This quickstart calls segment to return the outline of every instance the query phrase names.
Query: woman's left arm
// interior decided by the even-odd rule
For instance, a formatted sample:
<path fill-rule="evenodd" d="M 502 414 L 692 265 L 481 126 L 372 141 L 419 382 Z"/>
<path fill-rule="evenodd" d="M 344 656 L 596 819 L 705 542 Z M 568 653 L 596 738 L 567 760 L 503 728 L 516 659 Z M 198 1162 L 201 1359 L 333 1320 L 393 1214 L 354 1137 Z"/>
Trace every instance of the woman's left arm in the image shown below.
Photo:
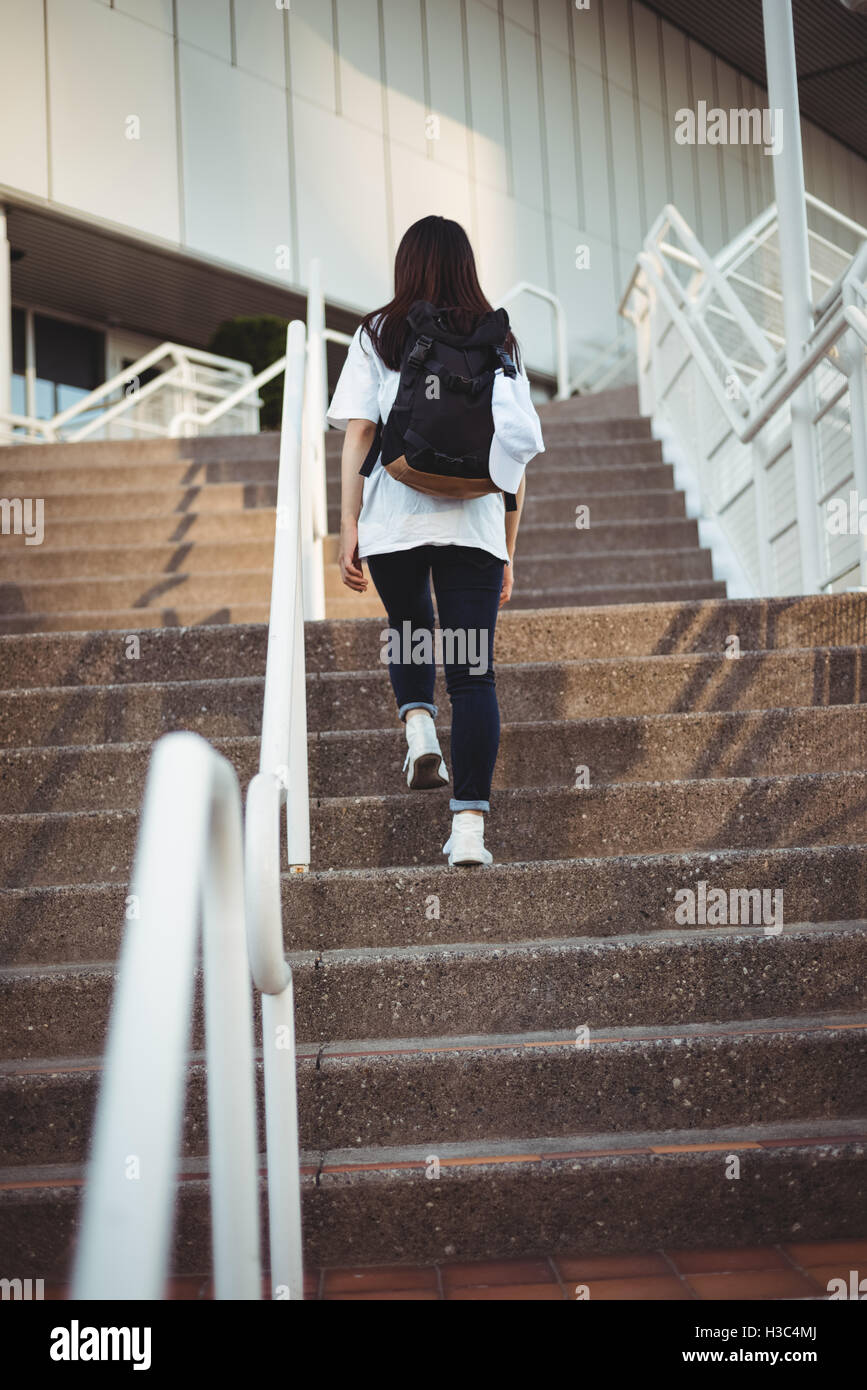
<path fill-rule="evenodd" d="M 514 511 L 505 513 L 506 544 L 510 559 L 508 565 L 504 568 L 503 583 L 499 606 L 501 607 L 508 602 L 512 594 L 514 579 L 514 558 L 521 515 L 524 502 L 526 486 L 526 476 L 523 476 L 516 495 L 516 507 Z"/>

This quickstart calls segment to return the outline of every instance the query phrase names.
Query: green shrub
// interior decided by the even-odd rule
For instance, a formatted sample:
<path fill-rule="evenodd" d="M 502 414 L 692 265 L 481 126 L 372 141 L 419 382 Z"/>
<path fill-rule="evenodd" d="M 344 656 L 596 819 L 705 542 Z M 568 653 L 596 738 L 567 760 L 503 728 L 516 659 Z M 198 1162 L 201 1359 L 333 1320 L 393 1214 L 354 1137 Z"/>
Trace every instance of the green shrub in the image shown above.
<path fill-rule="evenodd" d="M 222 322 L 215 331 L 208 345 L 208 350 L 220 355 L 249 363 L 255 376 L 284 354 L 288 321 L 273 315 L 241 316 Z M 259 393 L 263 401 L 260 416 L 260 429 L 275 430 L 280 428 L 283 388 L 283 373 L 261 388 Z"/>

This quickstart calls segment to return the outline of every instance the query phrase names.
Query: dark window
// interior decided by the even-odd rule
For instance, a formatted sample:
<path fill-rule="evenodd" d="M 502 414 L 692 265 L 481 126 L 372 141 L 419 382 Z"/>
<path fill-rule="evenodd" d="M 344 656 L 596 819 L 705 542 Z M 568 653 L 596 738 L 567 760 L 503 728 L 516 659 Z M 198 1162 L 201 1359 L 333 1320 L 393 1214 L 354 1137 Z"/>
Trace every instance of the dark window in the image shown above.
<path fill-rule="evenodd" d="M 75 387 L 88 393 L 104 381 L 104 362 L 105 350 L 103 333 L 75 324 L 37 314 L 34 318 L 36 349 L 36 374 L 38 379 L 64 386 Z"/>

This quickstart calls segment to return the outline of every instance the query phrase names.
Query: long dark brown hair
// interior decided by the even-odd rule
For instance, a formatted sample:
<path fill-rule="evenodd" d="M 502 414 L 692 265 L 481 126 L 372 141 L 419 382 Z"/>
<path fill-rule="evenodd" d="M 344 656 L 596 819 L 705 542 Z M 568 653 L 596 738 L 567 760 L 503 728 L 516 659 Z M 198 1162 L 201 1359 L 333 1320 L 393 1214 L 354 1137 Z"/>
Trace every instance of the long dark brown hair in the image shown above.
<path fill-rule="evenodd" d="M 382 361 L 393 370 L 399 370 L 405 342 L 407 313 L 415 301 L 424 300 L 439 308 L 452 308 L 455 312 L 449 317 L 456 333 L 467 334 L 472 332 L 481 316 L 493 309 L 480 287 L 472 246 L 466 233 L 459 223 L 438 215 L 429 215 L 412 224 L 403 235 L 395 255 L 394 296 L 385 306 L 370 313 L 363 319 L 362 326 Z M 518 345 L 511 331 L 504 342 L 507 350 L 518 363 Z"/>

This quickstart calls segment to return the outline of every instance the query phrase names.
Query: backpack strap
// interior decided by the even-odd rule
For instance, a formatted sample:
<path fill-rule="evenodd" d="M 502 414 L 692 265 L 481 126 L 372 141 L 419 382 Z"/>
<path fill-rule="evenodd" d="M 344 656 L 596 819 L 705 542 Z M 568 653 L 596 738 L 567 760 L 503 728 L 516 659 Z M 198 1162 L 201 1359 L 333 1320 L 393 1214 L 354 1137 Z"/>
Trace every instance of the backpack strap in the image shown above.
<path fill-rule="evenodd" d="M 370 477 L 381 449 L 381 445 L 383 426 L 381 417 L 377 424 L 374 439 L 372 444 L 359 471 L 360 476 Z"/>
<path fill-rule="evenodd" d="M 517 502 L 515 494 L 504 492 L 503 494 L 506 512 L 513 512 L 517 510 Z"/>
<path fill-rule="evenodd" d="M 513 359 L 504 347 L 500 345 L 494 348 L 499 364 L 502 368 L 506 377 L 511 378 L 516 378 L 517 374 L 517 370 Z"/>

